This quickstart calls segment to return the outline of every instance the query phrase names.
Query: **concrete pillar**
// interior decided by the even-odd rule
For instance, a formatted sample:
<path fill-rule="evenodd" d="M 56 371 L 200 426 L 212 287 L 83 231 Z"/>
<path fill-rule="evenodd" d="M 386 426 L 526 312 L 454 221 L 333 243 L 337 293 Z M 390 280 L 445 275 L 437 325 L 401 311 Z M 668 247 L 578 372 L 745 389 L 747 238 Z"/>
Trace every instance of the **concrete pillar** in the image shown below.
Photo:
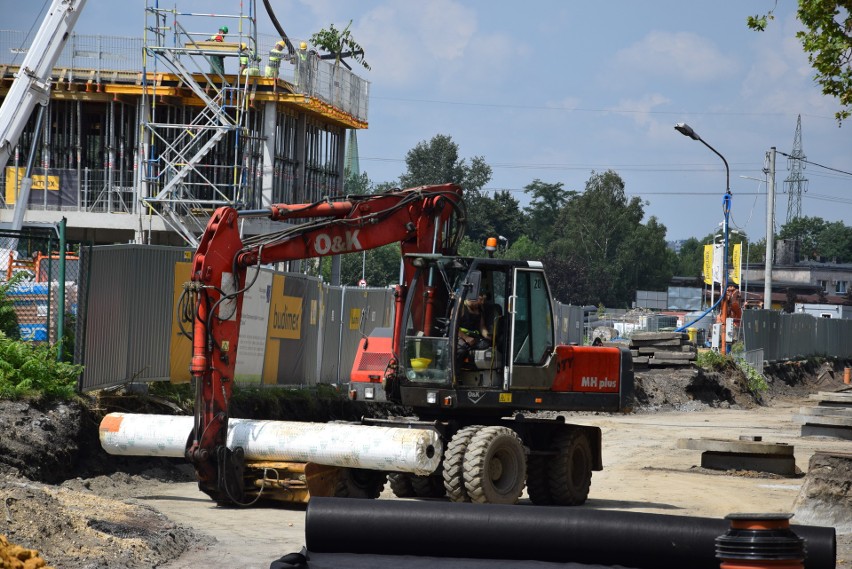
<path fill-rule="evenodd" d="M 273 194 L 275 155 L 275 145 L 277 133 L 277 103 L 273 102 L 269 102 L 264 105 L 263 126 L 264 139 L 263 148 L 263 162 L 261 196 L 261 207 L 271 205 L 273 203 Z"/>

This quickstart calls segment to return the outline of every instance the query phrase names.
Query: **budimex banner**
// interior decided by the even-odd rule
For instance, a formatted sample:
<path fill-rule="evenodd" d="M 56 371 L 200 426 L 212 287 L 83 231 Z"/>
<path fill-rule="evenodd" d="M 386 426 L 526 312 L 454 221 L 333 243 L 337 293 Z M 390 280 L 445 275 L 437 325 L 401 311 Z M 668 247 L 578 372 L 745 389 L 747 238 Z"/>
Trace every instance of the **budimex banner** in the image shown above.
<path fill-rule="evenodd" d="M 742 261 L 741 256 L 742 244 L 738 243 L 733 245 L 732 262 L 732 268 L 730 274 L 731 281 L 736 284 L 739 285 L 741 281 L 741 263 Z"/>
<path fill-rule="evenodd" d="M 709 285 L 713 283 L 712 270 L 713 272 L 713 245 L 704 245 L 704 257 L 703 268 L 704 282 Z"/>

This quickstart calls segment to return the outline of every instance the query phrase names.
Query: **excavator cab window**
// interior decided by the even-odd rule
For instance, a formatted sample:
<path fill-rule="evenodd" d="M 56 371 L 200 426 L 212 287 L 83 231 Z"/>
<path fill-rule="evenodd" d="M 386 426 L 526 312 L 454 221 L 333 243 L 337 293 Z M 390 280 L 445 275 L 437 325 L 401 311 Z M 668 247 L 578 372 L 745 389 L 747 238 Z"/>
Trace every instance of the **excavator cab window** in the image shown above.
<path fill-rule="evenodd" d="M 411 293 L 408 297 L 405 308 L 405 333 L 402 349 L 403 355 L 401 363 L 408 381 L 424 384 L 447 385 L 451 383 L 452 371 L 453 345 L 450 341 L 450 316 L 457 298 L 454 291 L 461 288 L 467 266 L 453 258 L 438 257 L 421 259 L 410 286 Z"/>

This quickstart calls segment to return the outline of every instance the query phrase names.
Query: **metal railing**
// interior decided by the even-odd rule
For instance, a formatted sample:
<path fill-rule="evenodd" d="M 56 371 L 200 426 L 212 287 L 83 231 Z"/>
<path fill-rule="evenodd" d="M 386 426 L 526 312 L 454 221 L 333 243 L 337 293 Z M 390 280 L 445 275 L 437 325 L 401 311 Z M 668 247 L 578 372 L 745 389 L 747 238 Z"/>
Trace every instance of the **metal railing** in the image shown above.
<path fill-rule="evenodd" d="M 143 68 L 143 38 L 131 37 L 72 34 L 54 68 L 54 78 L 67 81 L 82 80 L 91 80 L 97 83 L 115 80 L 114 73 L 140 73 Z M 335 65 L 333 61 L 315 59 L 314 64 L 313 81 L 297 84 L 294 64 L 283 61 L 280 70 L 280 77 L 292 84 L 297 93 L 308 95 L 343 111 L 359 120 L 367 121 L 370 83 L 342 65 Z M 23 60 L 30 43 L 25 32 L 16 30 L 0 30 L 0 65 L 19 66 Z M 259 34 L 258 39 L 258 50 L 259 66 L 262 74 L 268 60 L 268 51 L 279 40 L 276 36 Z M 232 56 L 226 63 L 226 73 L 235 74 L 239 72 L 237 58 Z M 148 71 L 171 72 L 168 68 L 157 68 L 156 62 L 148 61 Z M 136 81 L 136 76 L 129 76 L 125 79 Z"/>

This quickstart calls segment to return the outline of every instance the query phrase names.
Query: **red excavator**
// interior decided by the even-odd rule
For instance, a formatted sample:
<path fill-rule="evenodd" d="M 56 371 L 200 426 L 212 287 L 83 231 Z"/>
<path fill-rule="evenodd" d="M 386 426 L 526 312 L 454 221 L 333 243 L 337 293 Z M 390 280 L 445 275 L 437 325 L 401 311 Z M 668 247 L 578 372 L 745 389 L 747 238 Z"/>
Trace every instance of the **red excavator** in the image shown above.
<path fill-rule="evenodd" d="M 243 293 L 252 283 L 246 281 L 246 268 L 284 261 L 355 252 L 399 242 L 402 250 L 401 283 L 396 287 L 393 329 L 379 329 L 360 344 L 350 382 L 351 399 L 401 404 L 413 409 L 414 417 L 362 420 L 366 425 L 431 429 L 440 434 L 444 456 L 436 471 L 428 475 L 319 467 L 308 463 L 301 474 L 313 495 L 334 493 L 335 484 L 328 484 L 330 474 L 347 477 L 350 496 L 377 497 L 390 474 L 391 487 L 398 496 L 448 497 L 454 501 L 516 503 L 525 486 L 534 504 L 583 504 L 588 494 L 592 471 L 602 469 L 600 428 L 567 423 L 559 411 L 626 411 L 632 407 L 633 375 L 630 352 L 619 348 L 557 345 L 551 295 L 541 262 L 457 256 L 466 216 L 461 188 L 448 183 L 371 195 L 330 198 L 313 204 L 275 205 L 263 210 L 240 211 L 224 206 L 213 214 L 194 256 L 191 281 L 185 287 L 194 302 L 192 371 L 196 388 L 195 427 L 185 455 L 196 467 L 200 488 L 222 504 L 271 486 L 264 481 L 282 477 L 246 462 L 240 448 L 228 449 L 226 440 Z M 311 220 L 269 235 L 240 239 L 239 219 L 262 216 L 277 221 Z M 459 339 L 475 332 L 465 328 L 465 300 L 478 302 L 482 335 L 471 347 Z"/>

